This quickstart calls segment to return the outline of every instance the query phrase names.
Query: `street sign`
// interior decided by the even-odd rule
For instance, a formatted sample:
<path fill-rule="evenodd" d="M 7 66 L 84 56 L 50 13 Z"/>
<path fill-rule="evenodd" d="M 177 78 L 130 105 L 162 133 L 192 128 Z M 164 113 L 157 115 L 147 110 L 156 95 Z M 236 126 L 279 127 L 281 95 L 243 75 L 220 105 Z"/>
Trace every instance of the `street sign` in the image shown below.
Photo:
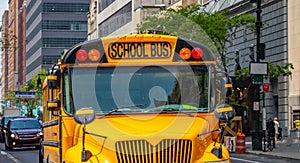
<path fill-rule="evenodd" d="M 269 92 L 269 83 L 263 83 L 263 92 Z"/>
<path fill-rule="evenodd" d="M 259 111 L 259 102 L 258 101 L 254 101 L 253 104 L 253 111 Z"/>
<path fill-rule="evenodd" d="M 15 97 L 18 98 L 35 98 L 35 96 L 36 92 L 27 92 L 15 91 Z"/>
<path fill-rule="evenodd" d="M 268 73 L 268 63 L 264 62 L 250 62 L 250 74 L 253 75 L 267 75 Z"/>
<path fill-rule="evenodd" d="M 253 75 L 253 78 L 252 83 L 255 84 L 261 85 L 263 82 L 263 75 Z"/>

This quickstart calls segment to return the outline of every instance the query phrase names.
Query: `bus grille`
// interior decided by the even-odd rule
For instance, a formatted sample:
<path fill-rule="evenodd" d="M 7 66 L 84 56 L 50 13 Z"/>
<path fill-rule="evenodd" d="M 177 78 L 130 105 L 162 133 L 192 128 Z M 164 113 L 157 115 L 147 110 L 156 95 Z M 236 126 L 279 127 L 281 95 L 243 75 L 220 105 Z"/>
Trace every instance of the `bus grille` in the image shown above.
<path fill-rule="evenodd" d="M 116 143 L 116 152 L 118 163 L 187 163 L 191 162 L 192 146 L 192 141 L 183 139 L 165 139 L 161 141 L 155 146 L 154 146 L 145 140 L 138 140 L 120 141 Z"/>

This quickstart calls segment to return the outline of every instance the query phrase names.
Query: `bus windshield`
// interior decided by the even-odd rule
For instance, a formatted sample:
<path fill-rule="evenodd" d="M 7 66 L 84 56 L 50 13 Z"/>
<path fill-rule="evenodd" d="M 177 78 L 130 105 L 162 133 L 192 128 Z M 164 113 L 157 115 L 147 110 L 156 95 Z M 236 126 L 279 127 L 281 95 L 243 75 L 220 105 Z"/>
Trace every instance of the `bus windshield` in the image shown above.
<path fill-rule="evenodd" d="M 164 66 L 149 66 L 137 67 L 133 66 L 103 67 L 69 67 L 67 71 L 64 72 L 64 106 L 67 112 L 71 113 L 83 107 L 90 107 L 94 109 L 97 114 L 105 114 L 116 108 L 124 108 L 132 106 L 139 106 L 134 109 L 127 109 L 131 112 L 146 112 L 152 109 L 163 107 L 182 108 L 188 108 L 195 111 L 209 111 L 209 100 L 208 96 L 210 84 L 209 75 L 209 69 L 207 65 L 188 66 L 168 66 L 162 65 Z M 188 109 L 184 109 L 181 111 L 188 110 Z"/>

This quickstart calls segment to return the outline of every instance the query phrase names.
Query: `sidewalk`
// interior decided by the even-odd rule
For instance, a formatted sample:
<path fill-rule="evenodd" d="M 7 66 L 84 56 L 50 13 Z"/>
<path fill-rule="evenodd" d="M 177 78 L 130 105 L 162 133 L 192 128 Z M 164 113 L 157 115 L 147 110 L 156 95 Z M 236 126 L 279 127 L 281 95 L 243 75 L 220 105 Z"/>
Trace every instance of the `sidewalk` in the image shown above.
<path fill-rule="evenodd" d="M 286 137 L 282 140 L 281 141 L 277 141 L 276 146 L 276 148 L 272 151 L 264 152 L 261 150 L 252 150 L 252 142 L 251 137 L 246 137 L 246 153 L 248 153 L 260 155 L 268 155 L 286 158 L 288 158 L 300 160 L 300 139 L 293 139 Z"/>

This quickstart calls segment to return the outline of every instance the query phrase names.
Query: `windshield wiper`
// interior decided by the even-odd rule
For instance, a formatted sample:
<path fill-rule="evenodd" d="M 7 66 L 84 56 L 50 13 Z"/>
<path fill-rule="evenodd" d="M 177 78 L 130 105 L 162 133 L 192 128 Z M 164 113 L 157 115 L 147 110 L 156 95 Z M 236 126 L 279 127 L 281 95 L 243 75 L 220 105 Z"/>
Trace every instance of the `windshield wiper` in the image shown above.
<path fill-rule="evenodd" d="M 120 111 L 122 109 L 128 109 L 135 108 L 135 109 L 142 106 L 145 106 L 145 104 L 138 104 L 130 106 L 126 106 L 118 107 L 113 109 L 107 113 L 99 117 L 100 118 L 106 117 L 108 115 L 112 114 L 112 113 Z"/>
<path fill-rule="evenodd" d="M 157 108 L 160 109 L 161 113 L 172 112 L 184 113 L 185 114 L 192 117 L 194 116 L 188 113 L 183 111 L 184 110 L 196 110 L 194 109 L 186 109 L 182 107 L 184 106 L 180 105 L 165 105 Z"/>

